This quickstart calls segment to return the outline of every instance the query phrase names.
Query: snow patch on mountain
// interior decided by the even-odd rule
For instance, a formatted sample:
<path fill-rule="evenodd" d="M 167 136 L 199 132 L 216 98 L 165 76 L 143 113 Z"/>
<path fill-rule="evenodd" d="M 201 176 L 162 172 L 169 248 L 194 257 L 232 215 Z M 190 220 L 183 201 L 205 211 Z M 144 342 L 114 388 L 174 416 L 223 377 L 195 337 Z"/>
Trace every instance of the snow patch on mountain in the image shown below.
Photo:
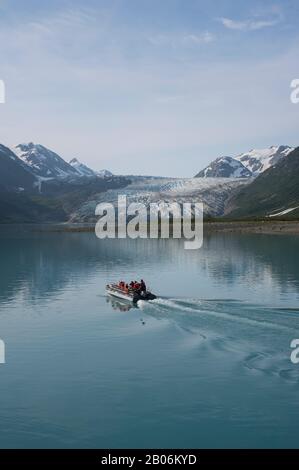
<path fill-rule="evenodd" d="M 295 207 L 286 209 L 277 213 L 270 214 L 268 217 L 275 217 L 285 215 L 299 208 L 299 206 L 297 206 Z"/>
<path fill-rule="evenodd" d="M 14 191 L 19 192 L 21 187 L 25 192 L 25 190 L 32 191 L 37 180 L 36 175 L 33 174 L 25 163 L 18 158 L 9 148 L 1 144 L 0 145 L 0 189 L 7 191 Z"/>
<path fill-rule="evenodd" d="M 113 173 L 108 170 L 104 169 L 96 172 L 97 176 L 102 177 L 112 177 L 113 175 Z"/>
<path fill-rule="evenodd" d="M 252 176 L 257 176 L 261 173 L 265 171 L 275 164 L 295 149 L 289 146 L 282 145 L 280 146 L 272 146 L 268 148 L 260 149 L 253 149 L 247 153 L 243 153 L 235 157 L 235 161 L 236 160 L 240 162 L 251 172 Z"/>
<path fill-rule="evenodd" d="M 217 178 L 221 177 L 222 178 L 247 178 L 251 176 L 251 172 L 240 162 L 233 158 L 228 156 L 224 156 L 226 157 L 221 157 L 212 162 L 210 165 L 196 175 L 197 178 L 201 177 L 206 178 L 216 177 Z"/>
<path fill-rule="evenodd" d="M 94 171 L 84 164 L 80 162 L 77 158 L 73 158 L 69 163 L 81 176 L 85 176 L 89 177 L 96 176 L 96 174 Z"/>
<path fill-rule="evenodd" d="M 54 152 L 41 145 L 30 142 L 30 143 L 19 144 L 11 149 L 17 156 L 20 159 L 28 166 L 33 173 L 41 177 L 50 178 L 65 178 L 79 176 L 79 172 Z"/>
<path fill-rule="evenodd" d="M 112 177 L 113 175 L 111 172 L 105 169 L 99 171 L 95 171 L 90 168 L 86 165 L 81 162 L 76 158 L 74 158 L 69 162 L 72 167 L 76 169 L 76 170 L 81 176 L 90 177 L 97 177 L 95 176 L 102 178 Z"/>
<path fill-rule="evenodd" d="M 225 177 L 242 178 L 255 177 L 270 168 L 295 149 L 289 146 L 282 145 L 280 146 L 272 146 L 268 148 L 257 149 L 253 149 L 249 152 L 243 153 L 234 157 L 227 156 L 218 158 L 203 170 L 196 175 L 196 177 Z"/>
<path fill-rule="evenodd" d="M 53 180 L 52 178 L 49 178 L 36 175 L 36 179 L 37 179 L 35 183 L 34 182 L 34 187 L 36 187 L 38 189 L 39 193 L 42 193 L 42 184 L 45 182 Z"/>

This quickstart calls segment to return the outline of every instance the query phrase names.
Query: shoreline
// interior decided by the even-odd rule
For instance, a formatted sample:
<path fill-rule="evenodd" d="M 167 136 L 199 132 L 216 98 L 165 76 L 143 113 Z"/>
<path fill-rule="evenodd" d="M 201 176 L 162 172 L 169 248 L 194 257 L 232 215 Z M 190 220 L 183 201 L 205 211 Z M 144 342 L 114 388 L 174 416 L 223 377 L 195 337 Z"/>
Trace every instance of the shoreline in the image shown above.
<path fill-rule="evenodd" d="M 242 221 L 204 222 L 204 233 L 244 233 L 267 234 L 288 234 L 299 235 L 299 221 L 261 221 Z"/>
<path fill-rule="evenodd" d="M 266 234 L 286 234 L 299 235 L 299 221 L 295 220 L 283 221 L 269 221 L 265 220 L 257 221 L 221 221 L 208 221 L 204 222 L 204 234 L 221 233 L 243 233 Z M 52 224 L 46 225 L 41 229 L 38 225 L 34 229 L 34 224 L 30 224 L 34 232 L 53 232 L 60 233 L 58 232 L 68 233 L 89 233 L 95 231 L 95 224 L 82 224 Z"/>

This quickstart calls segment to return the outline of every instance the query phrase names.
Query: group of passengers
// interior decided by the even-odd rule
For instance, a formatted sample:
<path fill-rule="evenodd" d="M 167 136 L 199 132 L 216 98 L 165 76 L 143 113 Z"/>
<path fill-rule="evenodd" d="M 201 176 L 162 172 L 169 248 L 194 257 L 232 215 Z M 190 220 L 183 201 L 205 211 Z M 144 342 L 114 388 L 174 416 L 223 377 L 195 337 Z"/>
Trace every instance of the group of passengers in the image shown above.
<path fill-rule="evenodd" d="M 118 286 L 120 289 L 127 293 L 132 292 L 132 291 L 135 292 L 139 293 L 146 292 L 146 285 L 142 278 L 140 282 L 140 283 L 136 281 L 131 281 L 130 284 L 128 284 L 123 281 L 119 281 Z"/>

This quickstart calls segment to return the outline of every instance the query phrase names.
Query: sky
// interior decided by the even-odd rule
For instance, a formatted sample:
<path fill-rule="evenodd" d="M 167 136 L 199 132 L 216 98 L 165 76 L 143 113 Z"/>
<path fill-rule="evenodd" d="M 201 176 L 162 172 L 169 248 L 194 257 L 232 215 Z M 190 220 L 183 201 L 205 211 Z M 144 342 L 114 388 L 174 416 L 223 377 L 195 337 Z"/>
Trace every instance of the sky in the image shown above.
<path fill-rule="evenodd" d="M 212 0 L 43 0 L 0 0 L 0 80 L 4 81 L 6 89 L 6 103 L 0 105 L 0 142 L 8 146 L 33 141 L 54 150 L 67 160 L 75 157 L 96 170 L 106 168 L 117 174 L 145 174 L 184 177 L 191 177 L 215 158 L 226 155 L 234 156 L 249 149 L 282 144 L 299 146 L 299 106 L 290 102 L 290 82 L 299 76 L 299 0 Z"/>

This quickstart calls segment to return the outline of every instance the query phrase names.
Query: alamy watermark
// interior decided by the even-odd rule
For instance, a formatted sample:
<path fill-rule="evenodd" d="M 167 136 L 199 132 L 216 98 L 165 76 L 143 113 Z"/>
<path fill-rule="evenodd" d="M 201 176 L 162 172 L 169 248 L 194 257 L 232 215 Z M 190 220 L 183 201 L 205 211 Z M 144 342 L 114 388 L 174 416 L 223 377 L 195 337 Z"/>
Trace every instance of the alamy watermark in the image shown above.
<path fill-rule="evenodd" d="M 290 86 L 292 89 L 291 96 L 290 94 L 290 99 L 293 104 L 298 104 L 299 102 L 299 79 L 293 79 Z"/>
<path fill-rule="evenodd" d="M 4 364 L 5 362 L 5 345 L 4 341 L 0 339 L 0 364 Z"/>
<path fill-rule="evenodd" d="M 0 80 L 0 104 L 4 104 L 5 102 L 6 95 L 6 91 L 5 82 L 2 80 Z"/>
<path fill-rule="evenodd" d="M 129 238 L 133 239 L 140 238 L 185 238 L 184 248 L 188 250 L 192 250 L 201 248 L 203 241 L 203 203 L 197 203 L 185 202 L 181 204 L 175 202 L 171 203 L 166 202 L 145 204 L 133 202 L 127 205 L 127 199 L 125 195 L 119 195 L 116 208 L 112 203 L 102 203 L 98 204 L 95 211 L 95 215 L 101 217 L 96 224 L 95 231 L 96 235 L 99 239 L 112 238 Z"/>
<path fill-rule="evenodd" d="M 290 357 L 292 363 L 295 364 L 299 364 L 299 339 L 293 339 L 290 345 L 291 349 L 293 349 L 293 350 Z"/>

